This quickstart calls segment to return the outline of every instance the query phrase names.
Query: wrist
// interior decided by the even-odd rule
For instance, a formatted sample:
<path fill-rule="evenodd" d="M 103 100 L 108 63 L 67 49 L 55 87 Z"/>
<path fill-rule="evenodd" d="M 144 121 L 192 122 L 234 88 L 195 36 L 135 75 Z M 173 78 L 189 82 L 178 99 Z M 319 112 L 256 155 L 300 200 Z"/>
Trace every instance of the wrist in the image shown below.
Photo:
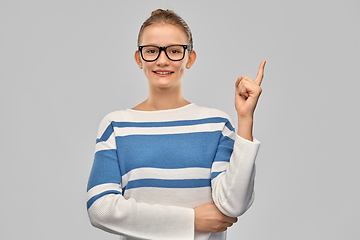
<path fill-rule="evenodd" d="M 238 116 L 238 129 L 237 134 L 241 137 L 250 141 L 253 141 L 252 131 L 253 129 L 253 118 L 251 117 L 242 117 Z"/>
<path fill-rule="evenodd" d="M 253 114 L 243 115 L 237 114 L 238 120 L 246 122 L 250 122 L 251 121 L 252 123 L 253 119 Z"/>

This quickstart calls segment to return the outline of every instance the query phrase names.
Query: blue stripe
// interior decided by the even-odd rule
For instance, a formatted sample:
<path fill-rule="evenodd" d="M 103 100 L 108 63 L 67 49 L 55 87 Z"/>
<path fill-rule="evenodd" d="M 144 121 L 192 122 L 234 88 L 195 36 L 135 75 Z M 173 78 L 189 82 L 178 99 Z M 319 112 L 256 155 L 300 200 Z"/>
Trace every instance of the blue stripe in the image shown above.
<path fill-rule="evenodd" d="M 115 149 L 105 150 L 99 151 L 95 153 L 95 157 L 90 175 L 87 190 L 88 190 L 97 185 L 108 183 L 113 183 L 120 184 L 121 178 L 119 166 L 117 158 L 117 153 Z"/>
<path fill-rule="evenodd" d="M 226 124 L 225 124 L 228 129 L 234 132 L 235 132 L 235 129 L 229 121 L 227 121 Z"/>
<path fill-rule="evenodd" d="M 217 177 L 217 176 L 223 172 L 225 172 L 225 169 L 224 171 L 218 172 L 212 172 L 211 175 L 211 180 L 212 180 Z"/>
<path fill-rule="evenodd" d="M 218 161 L 229 162 L 230 160 L 231 155 L 233 151 L 234 140 L 226 136 L 221 135 L 221 136 L 218 147 L 215 157 L 214 161 Z"/>
<path fill-rule="evenodd" d="M 214 160 L 219 140 L 221 135 L 221 131 L 214 132 L 204 132 L 180 134 L 156 135 L 132 135 L 120 137 L 116 137 L 116 144 L 118 147 L 118 153 L 121 173 L 125 174 L 134 169 L 144 167 L 149 167 L 165 169 L 174 169 L 196 167 L 206 168 L 210 169 Z"/>
<path fill-rule="evenodd" d="M 94 202 L 98 199 L 105 195 L 112 194 L 121 194 L 121 192 L 116 190 L 108 190 L 110 191 L 106 191 L 99 194 L 93 197 L 89 200 L 88 199 L 87 205 L 87 209 L 89 209 Z"/>
<path fill-rule="evenodd" d="M 126 189 L 138 188 L 143 187 L 148 187 L 167 188 L 195 188 L 206 187 L 210 187 L 211 184 L 210 179 L 193 179 L 175 180 L 153 179 L 138 179 L 140 180 L 129 181 L 126 187 Z"/>
<path fill-rule="evenodd" d="M 181 120 L 177 121 L 157 122 L 113 122 L 113 126 L 118 128 L 133 127 L 164 127 L 183 126 L 196 125 L 210 123 L 226 123 L 229 129 L 229 127 L 227 123 L 229 119 L 218 117 L 215 117 L 211 118 L 207 118 L 195 120 Z M 231 129 L 232 127 L 230 123 Z"/>
<path fill-rule="evenodd" d="M 111 135 L 114 131 L 112 125 L 110 124 L 106 129 L 100 138 L 96 139 L 96 143 L 100 142 L 107 141 Z"/>

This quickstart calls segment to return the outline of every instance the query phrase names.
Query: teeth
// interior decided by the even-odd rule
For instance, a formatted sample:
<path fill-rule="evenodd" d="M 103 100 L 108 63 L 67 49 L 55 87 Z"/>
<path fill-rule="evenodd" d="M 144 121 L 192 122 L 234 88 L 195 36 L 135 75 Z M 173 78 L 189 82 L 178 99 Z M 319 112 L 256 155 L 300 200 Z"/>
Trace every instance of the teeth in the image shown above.
<path fill-rule="evenodd" d="M 155 72 L 158 74 L 165 75 L 166 74 L 170 74 L 172 72 Z"/>

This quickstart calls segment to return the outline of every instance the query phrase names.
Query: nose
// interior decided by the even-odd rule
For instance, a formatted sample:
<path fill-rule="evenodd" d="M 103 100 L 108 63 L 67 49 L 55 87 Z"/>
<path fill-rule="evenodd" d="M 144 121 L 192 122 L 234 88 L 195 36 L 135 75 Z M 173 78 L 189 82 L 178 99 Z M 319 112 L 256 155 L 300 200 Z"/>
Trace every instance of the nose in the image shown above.
<path fill-rule="evenodd" d="M 165 50 L 164 50 L 160 52 L 160 55 L 156 61 L 157 64 L 161 66 L 166 65 L 168 65 L 170 60 L 168 58 L 166 55 Z"/>

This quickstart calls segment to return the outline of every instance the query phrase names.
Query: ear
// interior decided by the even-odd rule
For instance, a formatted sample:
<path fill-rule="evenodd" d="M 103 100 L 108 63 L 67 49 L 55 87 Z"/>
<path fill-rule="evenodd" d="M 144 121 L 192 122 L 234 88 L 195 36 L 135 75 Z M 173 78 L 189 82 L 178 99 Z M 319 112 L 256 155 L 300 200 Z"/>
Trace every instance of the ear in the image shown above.
<path fill-rule="evenodd" d="M 190 69 L 192 65 L 193 65 L 195 61 L 197 56 L 195 51 L 193 50 L 192 50 L 189 56 L 188 61 L 186 65 L 186 68 L 189 69 Z"/>
<path fill-rule="evenodd" d="M 139 51 L 137 50 L 134 55 L 135 60 L 137 64 L 140 68 L 141 70 L 142 68 L 142 63 Z"/>

